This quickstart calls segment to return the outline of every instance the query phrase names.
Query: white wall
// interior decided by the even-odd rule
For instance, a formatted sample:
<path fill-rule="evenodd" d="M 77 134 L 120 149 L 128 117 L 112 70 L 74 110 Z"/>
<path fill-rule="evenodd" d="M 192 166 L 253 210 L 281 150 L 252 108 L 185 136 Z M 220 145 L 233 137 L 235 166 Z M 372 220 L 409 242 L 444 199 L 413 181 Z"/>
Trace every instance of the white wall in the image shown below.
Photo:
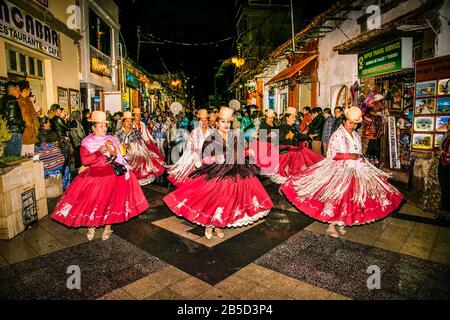
<path fill-rule="evenodd" d="M 450 30 L 449 21 L 444 18 L 450 19 L 450 0 L 446 0 L 443 5 L 439 12 L 441 16 L 440 17 L 440 28 L 439 33 L 436 40 L 436 55 L 437 57 L 441 56 L 450 55 Z"/>
<path fill-rule="evenodd" d="M 332 48 L 348 40 L 344 33 L 351 39 L 360 33 L 360 28 L 356 21 L 359 16 L 361 16 L 361 12 L 353 12 L 349 17 L 340 27 L 341 30 L 337 29 L 329 33 L 323 38 L 319 40 L 318 75 L 320 88 L 318 98 L 318 105 L 323 108 L 330 106 L 334 106 L 335 97 L 333 95 L 332 88 L 338 86 L 345 84 L 351 84 L 357 80 L 357 54 L 340 55 Z"/>

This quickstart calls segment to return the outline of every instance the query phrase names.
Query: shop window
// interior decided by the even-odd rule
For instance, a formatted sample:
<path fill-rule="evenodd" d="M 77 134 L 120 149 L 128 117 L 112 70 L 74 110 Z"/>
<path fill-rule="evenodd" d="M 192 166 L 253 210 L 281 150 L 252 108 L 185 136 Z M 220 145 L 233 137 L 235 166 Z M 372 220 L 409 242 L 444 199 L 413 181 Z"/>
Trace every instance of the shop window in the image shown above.
<path fill-rule="evenodd" d="M 275 99 L 275 91 L 274 87 L 270 87 L 269 92 L 268 98 L 269 100 L 269 109 L 274 109 L 275 105 L 274 103 Z"/>
<path fill-rule="evenodd" d="M 93 10 L 89 9 L 89 41 L 90 45 L 105 54 L 109 56 L 111 55 L 111 28 L 102 20 L 101 20 Z"/>
<path fill-rule="evenodd" d="M 17 59 L 17 55 L 15 51 L 9 50 L 9 60 L 8 69 L 15 71 L 18 71 Z"/>
<path fill-rule="evenodd" d="M 26 65 L 26 56 L 23 54 L 19 53 L 20 72 L 25 73 L 26 73 L 27 70 Z"/>
<path fill-rule="evenodd" d="M 43 77 L 43 65 L 41 60 L 37 60 L 37 74 L 39 77 Z"/>
<path fill-rule="evenodd" d="M 36 75 L 35 64 L 35 59 L 31 57 L 28 57 L 29 71 L 30 75 Z"/>
<path fill-rule="evenodd" d="M 287 93 L 284 93 L 280 94 L 280 106 L 281 112 L 284 112 L 286 110 L 287 106 Z"/>
<path fill-rule="evenodd" d="M 36 57 L 29 56 L 25 53 L 21 53 L 7 48 L 7 67 L 9 73 L 25 75 L 26 76 L 31 76 L 39 78 L 43 78 L 43 64 L 42 60 L 35 58 Z"/>

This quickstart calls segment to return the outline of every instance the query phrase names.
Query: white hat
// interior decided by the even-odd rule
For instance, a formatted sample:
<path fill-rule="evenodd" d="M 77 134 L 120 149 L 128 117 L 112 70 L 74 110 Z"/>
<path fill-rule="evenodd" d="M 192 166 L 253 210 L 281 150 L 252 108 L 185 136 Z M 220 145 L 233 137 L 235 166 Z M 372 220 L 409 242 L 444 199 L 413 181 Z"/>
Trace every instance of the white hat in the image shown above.
<path fill-rule="evenodd" d="M 275 112 L 271 109 L 267 109 L 265 113 L 266 117 L 275 117 Z"/>
<path fill-rule="evenodd" d="M 219 112 L 218 117 L 219 117 L 225 120 L 232 120 L 233 118 L 233 116 L 234 110 L 230 108 L 226 107 L 221 107 Z"/>
<path fill-rule="evenodd" d="M 297 113 L 297 112 L 296 108 L 292 107 L 288 107 L 285 112 L 285 114 L 296 115 Z"/>
<path fill-rule="evenodd" d="M 373 102 L 379 101 L 384 99 L 384 96 L 380 94 L 376 94 L 374 97 L 373 101 L 375 101 Z"/>
<path fill-rule="evenodd" d="M 344 113 L 346 118 L 354 122 L 355 123 L 361 123 L 362 121 L 362 112 L 360 108 L 353 106 L 350 107 L 345 109 Z"/>
<path fill-rule="evenodd" d="M 134 119 L 134 118 L 131 111 L 125 111 L 123 114 L 122 120 L 123 119 Z"/>
<path fill-rule="evenodd" d="M 208 111 L 205 109 L 199 109 L 197 113 L 197 118 L 201 119 L 204 118 L 202 119 L 207 119 L 208 117 Z"/>
<path fill-rule="evenodd" d="M 134 108 L 133 110 L 133 114 L 141 114 L 141 109 L 139 108 Z"/>
<path fill-rule="evenodd" d="M 102 111 L 93 111 L 91 115 L 91 118 L 87 121 L 91 122 L 98 123 L 109 123 L 109 121 L 106 121 L 106 113 Z"/>

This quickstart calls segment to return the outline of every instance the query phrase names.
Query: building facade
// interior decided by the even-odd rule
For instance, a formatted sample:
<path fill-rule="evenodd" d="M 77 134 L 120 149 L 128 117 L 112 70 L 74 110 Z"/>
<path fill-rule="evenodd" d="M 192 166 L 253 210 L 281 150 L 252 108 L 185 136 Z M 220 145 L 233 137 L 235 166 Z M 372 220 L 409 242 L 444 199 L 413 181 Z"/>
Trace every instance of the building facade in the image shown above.
<path fill-rule="evenodd" d="M 118 74 L 119 46 L 119 35 L 120 29 L 119 20 L 118 7 L 113 1 L 101 0 L 80 0 L 81 18 L 81 31 L 83 38 L 80 44 L 80 82 L 82 102 L 83 107 L 92 110 L 107 110 L 114 112 L 121 109 L 120 100 L 119 98 L 120 94 Z"/>
<path fill-rule="evenodd" d="M 44 115 L 52 103 L 58 103 L 68 111 L 77 110 L 80 106 L 79 49 L 79 42 L 82 36 L 67 23 L 71 15 L 70 9 L 76 7 L 75 0 L 48 1 L 30 1 L 18 0 L 10 1 L 0 0 L 0 78 L 2 82 L 9 80 L 20 80 L 25 79 L 29 81 L 33 94 L 36 98 L 36 109 L 41 109 Z"/>

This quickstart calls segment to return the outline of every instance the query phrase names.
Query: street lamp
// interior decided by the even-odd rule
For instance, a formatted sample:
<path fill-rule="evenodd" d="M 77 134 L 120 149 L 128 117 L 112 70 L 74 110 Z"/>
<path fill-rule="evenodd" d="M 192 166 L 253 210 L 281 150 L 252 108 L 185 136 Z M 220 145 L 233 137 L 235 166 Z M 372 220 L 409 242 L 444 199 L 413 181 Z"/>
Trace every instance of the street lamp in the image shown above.
<path fill-rule="evenodd" d="M 232 56 L 231 61 L 235 66 L 239 68 L 240 67 L 244 65 L 245 63 L 245 59 L 238 56 L 237 57 L 233 57 Z"/>

